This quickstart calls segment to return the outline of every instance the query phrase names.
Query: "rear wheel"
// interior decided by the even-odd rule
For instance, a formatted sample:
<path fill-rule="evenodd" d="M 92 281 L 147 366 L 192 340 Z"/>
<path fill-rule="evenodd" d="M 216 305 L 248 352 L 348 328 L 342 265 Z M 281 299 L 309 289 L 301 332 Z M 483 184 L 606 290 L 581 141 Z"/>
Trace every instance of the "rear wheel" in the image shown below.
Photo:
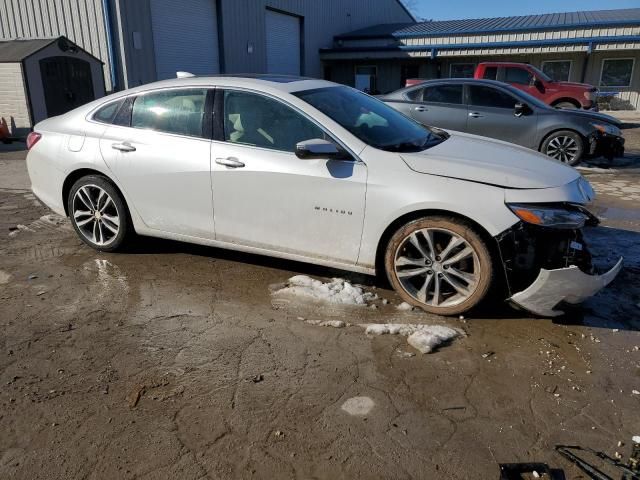
<path fill-rule="evenodd" d="M 584 154 L 584 142 L 581 136 L 575 132 L 567 130 L 562 130 L 549 135 L 544 141 L 541 147 L 540 151 L 545 154 L 559 161 L 573 166 L 579 163 Z"/>
<path fill-rule="evenodd" d="M 454 218 L 435 216 L 423 218 L 410 222 L 396 232 L 389 241 L 385 256 L 385 268 L 390 282 L 403 300 L 428 312 L 443 315 L 453 315 L 465 312 L 476 306 L 487 296 L 493 280 L 494 270 L 489 250 L 480 236 L 467 224 Z"/>
<path fill-rule="evenodd" d="M 83 241 L 94 249 L 107 252 L 117 250 L 124 244 L 129 228 L 128 212 L 123 199 L 118 191 L 106 178 L 95 175 L 90 175 L 81 178 L 75 182 L 70 191 L 68 199 L 68 210 L 72 224 L 77 233 Z"/>
<path fill-rule="evenodd" d="M 573 103 L 568 101 L 563 101 L 553 105 L 555 108 L 568 109 L 576 109 L 580 108 L 580 107 Z"/>

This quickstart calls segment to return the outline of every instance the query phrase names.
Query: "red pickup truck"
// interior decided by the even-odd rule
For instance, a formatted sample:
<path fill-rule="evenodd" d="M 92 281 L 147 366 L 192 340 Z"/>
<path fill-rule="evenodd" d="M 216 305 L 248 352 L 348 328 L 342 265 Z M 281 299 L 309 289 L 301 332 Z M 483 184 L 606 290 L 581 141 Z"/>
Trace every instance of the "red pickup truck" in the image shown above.
<path fill-rule="evenodd" d="M 597 110 L 597 88 L 587 84 L 558 81 L 553 80 L 540 70 L 529 64 L 505 62 L 483 62 L 478 65 L 475 71 L 474 78 L 496 80 L 507 83 L 536 97 L 553 107 Z"/>

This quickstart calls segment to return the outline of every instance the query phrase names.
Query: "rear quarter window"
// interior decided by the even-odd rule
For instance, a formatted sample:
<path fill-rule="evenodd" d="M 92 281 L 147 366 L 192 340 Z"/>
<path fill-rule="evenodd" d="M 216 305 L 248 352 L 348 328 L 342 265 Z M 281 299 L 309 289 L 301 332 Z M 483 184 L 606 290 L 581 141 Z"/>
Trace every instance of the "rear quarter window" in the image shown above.
<path fill-rule="evenodd" d="M 119 109 L 124 102 L 124 98 L 116 101 L 109 103 L 99 108 L 93 115 L 92 119 L 100 123 L 111 124 L 113 121 Z"/>

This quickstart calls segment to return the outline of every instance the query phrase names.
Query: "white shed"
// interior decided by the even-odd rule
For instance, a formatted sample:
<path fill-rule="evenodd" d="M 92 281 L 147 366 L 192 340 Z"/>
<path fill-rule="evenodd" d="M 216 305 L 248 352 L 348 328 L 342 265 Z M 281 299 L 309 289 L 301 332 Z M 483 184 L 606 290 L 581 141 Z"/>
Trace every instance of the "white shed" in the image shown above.
<path fill-rule="evenodd" d="M 56 38 L 15 40 L 0 42 L 0 115 L 8 124 L 13 137 L 23 137 L 37 122 L 52 116 L 59 115 L 101 96 L 105 95 L 105 87 L 102 61 L 83 50 L 65 37 Z"/>

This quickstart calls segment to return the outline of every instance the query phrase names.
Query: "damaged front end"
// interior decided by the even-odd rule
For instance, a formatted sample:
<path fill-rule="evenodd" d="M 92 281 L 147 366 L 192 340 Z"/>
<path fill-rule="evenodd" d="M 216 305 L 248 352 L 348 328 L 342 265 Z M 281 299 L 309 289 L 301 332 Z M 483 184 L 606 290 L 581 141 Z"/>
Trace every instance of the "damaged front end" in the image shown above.
<path fill-rule="evenodd" d="M 503 262 L 510 296 L 508 300 L 513 305 L 538 315 L 553 317 L 565 313 L 555 307 L 562 303 L 577 304 L 594 295 L 612 281 L 622 268 L 622 258 L 607 273 L 599 274 L 593 266 L 591 255 L 584 239 L 582 225 L 596 225 L 600 222 L 583 207 L 575 205 L 564 205 L 563 209 L 575 214 L 573 218 L 583 216 L 585 221 L 573 228 L 568 222 L 559 227 L 531 224 L 526 212 L 517 213 L 518 205 L 511 208 L 524 220 L 496 238 Z M 529 205 L 525 210 L 532 211 Z"/>

